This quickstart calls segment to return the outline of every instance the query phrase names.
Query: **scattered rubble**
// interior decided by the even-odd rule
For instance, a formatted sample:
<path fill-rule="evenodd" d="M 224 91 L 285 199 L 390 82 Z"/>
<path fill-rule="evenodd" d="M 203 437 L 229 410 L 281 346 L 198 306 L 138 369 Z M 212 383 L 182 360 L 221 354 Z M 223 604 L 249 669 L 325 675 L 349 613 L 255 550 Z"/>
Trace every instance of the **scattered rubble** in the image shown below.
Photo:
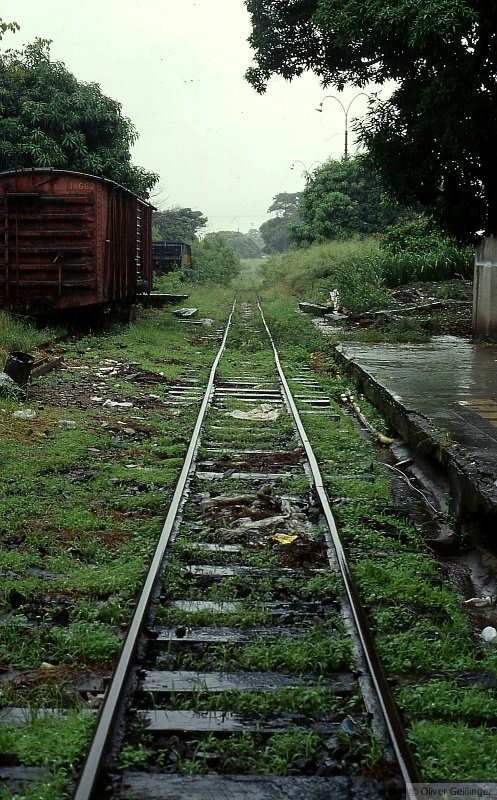
<path fill-rule="evenodd" d="M 171 313 L 175 316 L 181 319 L 188 319 L 196 316 L 198 312 L 198 308 L 183 308 L 175 310 Z"/>
<path fill-rule="evenodd" d="M 17 419 L 26 420 L 33 419 L 37 417 L 37 412 L 32 409 L 21 409 L 13 412 L 12 416 Z"/>
<path fill-rule="evenodd" d="M 220 537 L 225 541 L 232 539 L 239 541 L 241 532 L 246 534 L 246 546 L 257 549 L 266 545 L 269 541 L 276 547 L 281 546 L 283 550 L 282 556 L 285 564 L 289 566 L 307 563 L 327 563 L 321 540 L 316 534 L 315 524 L 311 520 L 311 509 L 305 505 L 277 495 L 270 484 L 264 484 L 256 494 L 220 495 L 213 497 L 206 495 L 201 499 L 200 508 L 204 517 L 215 526 L 215 536 Z M 227 526 L 223 528 L 218 525 L 220 521 Z"/>

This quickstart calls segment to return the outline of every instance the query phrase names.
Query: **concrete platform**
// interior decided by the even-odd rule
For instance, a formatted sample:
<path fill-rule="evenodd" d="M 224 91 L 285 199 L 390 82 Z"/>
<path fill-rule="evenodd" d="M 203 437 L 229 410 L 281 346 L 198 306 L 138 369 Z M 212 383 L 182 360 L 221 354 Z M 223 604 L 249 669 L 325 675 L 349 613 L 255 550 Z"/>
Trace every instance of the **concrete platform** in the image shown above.
<path fill-rule="evenodd" d="M 346 343 L 336 347 L 336 359 L 354 379 L 360 391 L 383 412 L 389 422 L 414 448 L 436 460 L 447 470 L 451 489 L 453 511 L 458 518 L 468 514 L 483 513 L 497 516 L 497 345 L 477 343 L 455 337 L 436 337 L 428 344 L 386 344 Z"/>

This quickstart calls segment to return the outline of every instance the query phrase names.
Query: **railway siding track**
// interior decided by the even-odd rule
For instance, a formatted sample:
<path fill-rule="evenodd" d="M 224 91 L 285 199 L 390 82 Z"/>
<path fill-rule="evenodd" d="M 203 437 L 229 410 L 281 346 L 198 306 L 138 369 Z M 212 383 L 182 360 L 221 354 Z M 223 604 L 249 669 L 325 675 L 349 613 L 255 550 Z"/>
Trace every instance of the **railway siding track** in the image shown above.
<path fill-rule="evenodd" d="M 74 800 L 102 797 L 105 792 L 116 798 L 266 798 L 272 796 L 322 798 L 330 796 L 344 798 L 393 796 L 417 776 L 362 614 L 344 555 L 337 546 L 337 535 L 317 465 L 301 422 L 294 426 L 298 413 L 287 382 L 276 374 L 269 340 L 253 307 L 243 304 L 230 334 L 248 355 L 243 363 L 236 363 L 229 344 L 215 361 L 184 468 L 105 703 Z M 302 414 L 330 414 L 329 402 L 306 370 L 292 383 Z M 159 580 L 164 557 L 168 565 Z M 201 444 L 194 439 L 202 431 Z"/>

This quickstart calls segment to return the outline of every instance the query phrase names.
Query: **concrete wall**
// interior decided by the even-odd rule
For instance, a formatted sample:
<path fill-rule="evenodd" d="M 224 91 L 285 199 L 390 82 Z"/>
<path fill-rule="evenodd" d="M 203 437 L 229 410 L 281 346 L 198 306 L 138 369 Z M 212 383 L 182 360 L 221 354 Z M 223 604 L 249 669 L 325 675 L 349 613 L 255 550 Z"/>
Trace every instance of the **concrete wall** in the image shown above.
<path fill-rule="evenodd" d="M 483 238 L 475 253 L 474 287 L 473 292 L 473 333 L 475 337 L 485 337 L 497 340 L 497 237 L 492 235 Z"/>

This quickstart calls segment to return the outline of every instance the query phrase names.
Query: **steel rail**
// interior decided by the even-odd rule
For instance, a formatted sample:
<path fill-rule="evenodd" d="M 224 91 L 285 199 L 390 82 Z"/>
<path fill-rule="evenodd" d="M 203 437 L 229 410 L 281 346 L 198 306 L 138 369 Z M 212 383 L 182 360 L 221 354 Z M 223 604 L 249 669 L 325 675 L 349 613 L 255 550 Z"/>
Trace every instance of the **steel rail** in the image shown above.
<path fill-rule="evenodd" d="M 183 465 L 153 557 L 133 614 L 116 666 L 99 715 L 87 755 L 72 800 L 91 800 L 104 766 L 107 753 L 122 706 L 146 615 L 158 578 L 165 553 L 173 528 L 195 456 L 202 427 L 212 395 L 216 371 L 224 350 L 236 303 L 236 299 L 232 307 L 221 344 L 211 369 L 206 388 Z"/>
<path fill-rule="evenodd" d="M 283 371 L 276 347 L 259 302 L 258 308 L 272 347 L 278 372 L 281 382 L 283 393 L 302 441 L 311 472 L 315 489 L 320 501 L 343 580 L 357 632 L 379 704 L 382 711 L 386 727 L 397 762 L 405 785 L 407 800 L 416 800 L 417 796 L 412 785 L 420 782 L 419 773 L 405 736 L 405 732 L 392 696 L 388 682 L 380 660 L 348 561 L 340 535 L 338 531 L 320 469 Z"/>

